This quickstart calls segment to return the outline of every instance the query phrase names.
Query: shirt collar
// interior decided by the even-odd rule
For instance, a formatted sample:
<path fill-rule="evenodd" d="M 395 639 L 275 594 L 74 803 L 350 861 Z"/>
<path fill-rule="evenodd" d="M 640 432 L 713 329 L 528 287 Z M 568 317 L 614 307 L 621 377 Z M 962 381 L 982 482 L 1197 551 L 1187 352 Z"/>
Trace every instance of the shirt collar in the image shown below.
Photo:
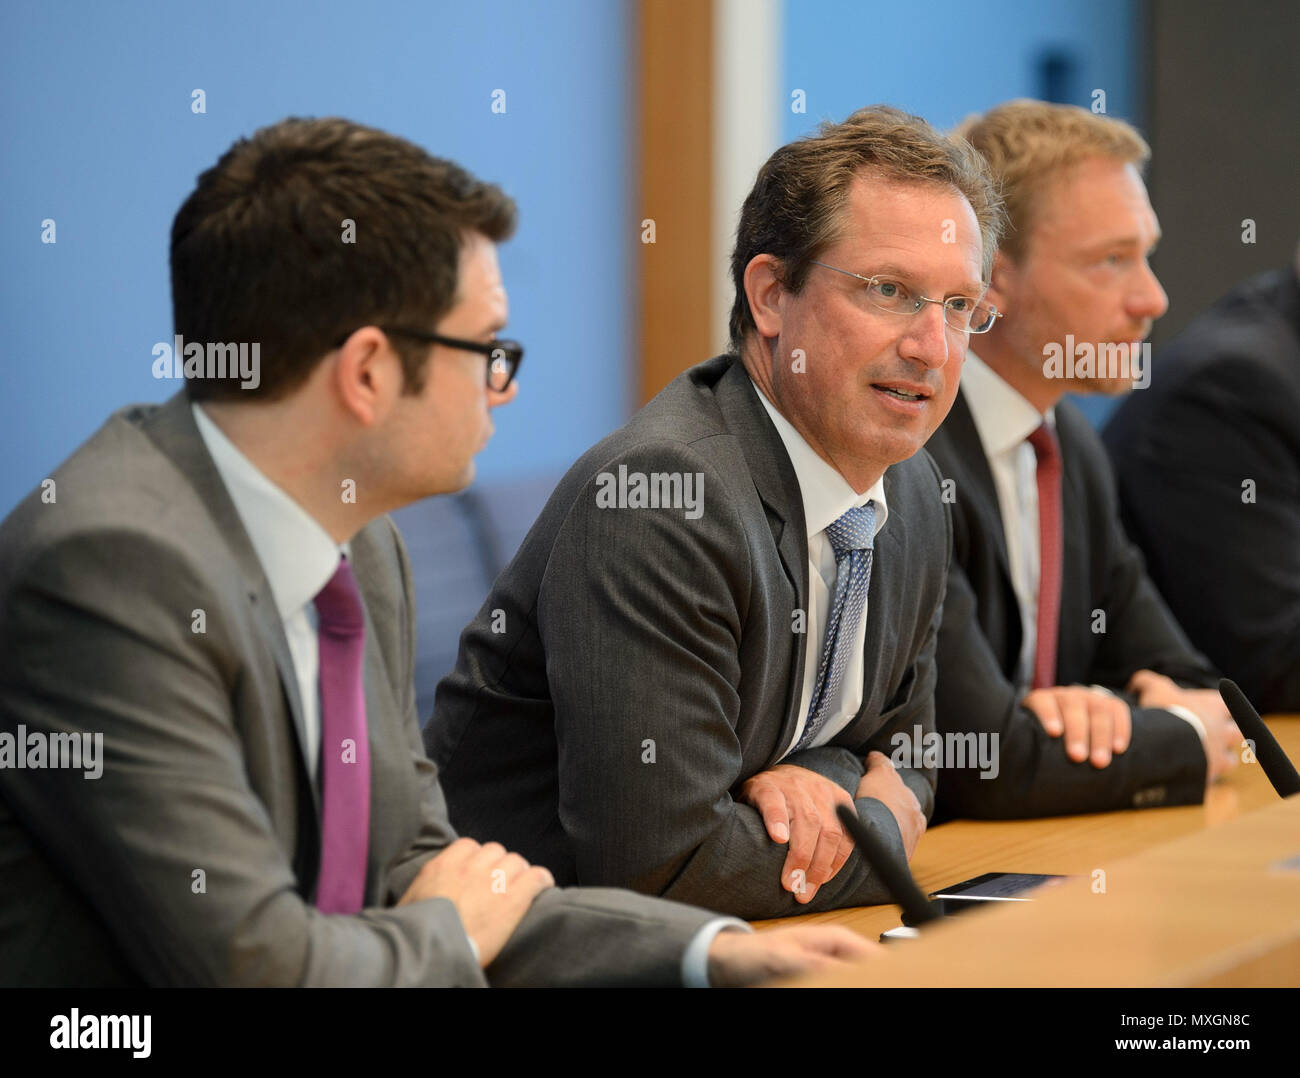
<path fill-rule="evenodd" d="M 979 435 L 987 454 L 996 455 L 1009 451 L 1020 445 L 1045 421 L 1054 428 L 1054 408 L 1049 410 L 1046 417 L 990 368 L 972 351 L 968 350 L 961 376 L 961 390 L 969 406 Z"/>
<path fill-rule="evenodd" d="M 853 507 L 865 505 L 869 501 L 875 502 L 875 534 L 880 532 L 889 516 L 885 498 L 883 476 L 865 493 L 858 494 L 838 471 L 817 454 L 789 421 L 779 412 L 755 384 L 754 390 L 771 418 L 784 444 L 797 477 L 803 502 L 808 538 L 815 536 Z"/>
<path fill-rule="evenodd" d="M 230 495 L 266 575 L 282 621 L 312 601 L 337 570 L 341 555 L 348 554 L 348 546 L 339 547 L 313 517 L 253 464 L 195 402 L 191 407 L 199 432 Z"/>

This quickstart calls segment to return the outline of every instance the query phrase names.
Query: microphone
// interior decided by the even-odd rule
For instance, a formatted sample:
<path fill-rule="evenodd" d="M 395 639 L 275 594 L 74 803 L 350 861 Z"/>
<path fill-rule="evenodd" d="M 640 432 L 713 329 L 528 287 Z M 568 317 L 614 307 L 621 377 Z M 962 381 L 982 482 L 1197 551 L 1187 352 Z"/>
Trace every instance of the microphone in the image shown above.
<path fill-rule="evenodd" d="M 1300 775 L 1260 716 L 1234 681 L 1224 678 L 1219 681 L 1219 691 L 1235 722 L 1247 737 L 1254 742 L 1256 757 L 1276 792 L 1284 798 L 1300 793 Z"/>
<path fill-rule="evenodd" d="M 942 917 L 937 907 L 929 901 L 915 883 L 905 862 L 900 862 L 884 844 L 861 820 L 855 811 L 844 805 L 838 805 L 837 813 L 842 823 L 853 837 L 856 845 L 871 866 L 883 880 L 890 894 L 902 909 L 907 923 L 915 927 Z"/>

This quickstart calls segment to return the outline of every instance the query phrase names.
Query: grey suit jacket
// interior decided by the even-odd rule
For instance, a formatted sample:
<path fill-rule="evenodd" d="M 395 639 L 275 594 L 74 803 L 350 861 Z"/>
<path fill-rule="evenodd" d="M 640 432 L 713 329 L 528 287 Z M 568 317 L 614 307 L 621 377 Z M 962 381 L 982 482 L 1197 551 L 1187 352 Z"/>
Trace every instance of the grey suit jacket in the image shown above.
<path fill-rule="evenodd" d="M 455 826 L 472 836 L 495 835 L 566 882 L 625 886 L 755 919 L 889 900 L 882 884 L 857 854 L 804 906 L 779 885 L 787 847 L 771 842 L 756 810 L 735 800 L 742 783 L 781 760 L 798 721 L 807 638 L 796 615 L 808 606 L 808 547 L 801 495 L 788 455 L 743 366 L 723 355 L 683 373 L 624 427 L 587 452 L 565 477 L 462 640 L 456 669 L 440 685 L 425 744 L 440 768 Z M 828 775 L 853 794 L 870 749 L 892 755 L 894 732 L 933 731 L 934 653 L 952 534 L 935 467 L 924 452 L 886 471 L 889 521 L 876 540 L 864 650 L 864 699 L 859 713 L 830 743 L 785 759 Z M 600 490 L 623 466 L 629 472 L 702 475 L 702 513 L 690 520 L 683 509 L 601 508 Z M 862 798 L 857 807 L 901 856 L 904 850 L 894 817 L 880 801 Z M 934 771 L 904 769 L 902 775 L 928 815 L 934 800 Z"/>
<path fill-rule="evenodd" d="M 371 831 L 364 911 L 355 916 L 323 916 L 311 905 L 319 861 L 320 800 L 302 751 L 302 711 L 287 645 L 266 577 L 196 427 L 185 397 L 120 412 L 54 474 L 53 500 L 31 494 L 0 527 L 0 733 L 102 733 L 103 776 L 87 780 L 80 771 L 0 768 L 0 984 L 415 985 L 679 983 L 683 951 L 708 914 L 631 894 L 551 890 L 540 897 L 485 977 L 473 958 L 455 907 L 443 898 L 393 908 L 424 862 L 454 839 L 435 772 L 420 746 L 413 691 L 414 622 L 409 571 L 399 533 L 385 517 L 371 523 L 352 540 L 352 559 L 368 615 L 364 674 L 372 767 Z"/>

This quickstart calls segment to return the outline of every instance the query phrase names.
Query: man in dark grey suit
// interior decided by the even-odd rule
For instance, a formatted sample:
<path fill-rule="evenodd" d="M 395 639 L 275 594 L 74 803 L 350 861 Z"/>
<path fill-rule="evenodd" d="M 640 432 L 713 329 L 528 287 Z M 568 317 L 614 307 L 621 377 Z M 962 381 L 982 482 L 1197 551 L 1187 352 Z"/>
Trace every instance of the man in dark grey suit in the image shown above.
<path fill-rule="evenodd" d="M 1069 391 L 1119 393 L 1145 377 L 1140 343 L 1167 303 L 1146 260 L 1160 233 L 1139 172 L 1149 152 L 1141 137 L 1124 122 L 1076 107 L 1025 101 L 1007 103 L 967 122 L 960 131 L 987 158 L 1006 200 L 1010 227 L 995 261 L 989 299 L 1006 312 L 993 331 L 972 344 L 953 411 L 928 446 L 953 495 L 954 548 L 939 644 L 938 726 L 946 734 L 999 739 L 1000 771 L 990 780 L 954 770 L 941 782 L 938 816 L 1021 817 L 1200 802 L 1208 781 L 1230 767 L 1236 730 L 1213 686 L 1216 674 L 1190 644 L 1146 575 L 1141 557 L 1120 526 L 1112 474 L 1099 439 L 1081 413 L 1062 397 Z"/>
<path fill-rule="evenodd" d="M 184 371 L 188 389 L 162 405 L 120 411 L 0 526 L 0 984 L 398 985 L 743 983 L 863 953 L 865 943 L 847 932 L 746 933 L 704 911 L 614 890 L 556 890 L 550 873 L 495 844 L 455 838 L 433 767 L 420 748 L 413 692 L 414 618 L 409 568 L 399 535 L 383 513 L 418 497 L 465 486 L 491 429 L 488 409 L 512 399 L 519 348 L 496 338 L 507 312 L 494 246 L 513 229 L 514 205 L 497 189 L 397 138 L 340 120 L 286 121 L 237 143 L 200 181 L 175 218 L 171 251 L 176 340 L 155 347 L 155 375 Z M 364 244 L 346 242 L 349 222 L 362 232 Z"/>
<path fill-rule="evenodd" d="M 764 166 L 744 206 L 732 266 L 736 293 L 731 325 L 734 351 L 686 371 L 620 430 L 586 453 L 564 479 L 462 641 L 457 668 L 440 686 L 425 742 L 440 767 L 454 824 L 469 835 L 497 835 L 568 883 L 617 884 L 754 918 L 887 901 L 889 894 L 840 829 L 834 807 L 853 805 L 899 856 L 911 856 L 933 804 L 935 775 L 909 748 L 933 729 L 934 656 L 951 535 L 933 464 L 920 448 L 950 407 L 968 334 L 989 321 L 981 298 L 1000 213 L 978 159 L 911 116 L 877 107 L 778 150 Z"/>

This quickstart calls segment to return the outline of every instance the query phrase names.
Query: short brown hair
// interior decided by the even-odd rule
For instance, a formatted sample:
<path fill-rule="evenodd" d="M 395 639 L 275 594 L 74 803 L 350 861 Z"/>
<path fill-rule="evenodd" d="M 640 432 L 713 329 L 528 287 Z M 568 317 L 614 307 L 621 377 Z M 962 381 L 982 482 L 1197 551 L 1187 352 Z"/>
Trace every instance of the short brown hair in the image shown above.
<path fill-rule="evenodd" d="M 984 252 L 983 273 L 987 280 L 1000 231 L 1003 214 L 983 161 L 962 142 L 946 138 L 921 118 L 887 106 L 871 106 L 856 111 L 842 123 L 822 123 L 818 132 L 780 147 L 764 164 L 743 206 L 731 263 L 735 295 L 730 320 L 731 346 L 738 353 L 745 336 L 755 325 L 744 287 L 744 272 L 750 261 L 759 254 L 771 254 L 780 260 L 782 285 L 796 294 L 802 287 L 811 264 L 836 239 L 852 181 L 866 169 L 895 182 L 942 184 L 955 189 L 969 201 L 980 225 Z"/>
<path fill-rule="evenodd" d="M 462 235 L 468 229 L 500 242 L 514 231 L 515 203 L 500 189 L 398 137 L 344 120 L 290 118 L 237 141 L 199 180 L 172 222 L 170 257 L 175 332 L 192 341 L 260 344 L 261 385 L 245 392 L 234 379 L 190 379 L 186 386 L 191 399 L 280 398 L 301 384 L 339 338 L 364 325 L 390 322 L 431 329 L 455 302 Z M 418 393 L 422 387 L 430 345 L 393 339 L 403 362 L 404 393 Z M 346 220 L 354 222 L 354 242 L 344 242 Z"/>
<path fill-rule="evenodd" d="M 1017 260 L 1024 254 L 1038 198 L 1061 171 L 1092 157 L 1110 157 L 1143 168 L 1150 157 L 1149 146 L 1132 126 L 1122 120 L 1093 113 L 1081 107 L 1018 98 L 998 106 L 981 115 L 968 116 L 953 132 L 970 143 L 987 161 L 1004 200 L 1009 224 L 1001 245 L 1004 252 Z"/>

